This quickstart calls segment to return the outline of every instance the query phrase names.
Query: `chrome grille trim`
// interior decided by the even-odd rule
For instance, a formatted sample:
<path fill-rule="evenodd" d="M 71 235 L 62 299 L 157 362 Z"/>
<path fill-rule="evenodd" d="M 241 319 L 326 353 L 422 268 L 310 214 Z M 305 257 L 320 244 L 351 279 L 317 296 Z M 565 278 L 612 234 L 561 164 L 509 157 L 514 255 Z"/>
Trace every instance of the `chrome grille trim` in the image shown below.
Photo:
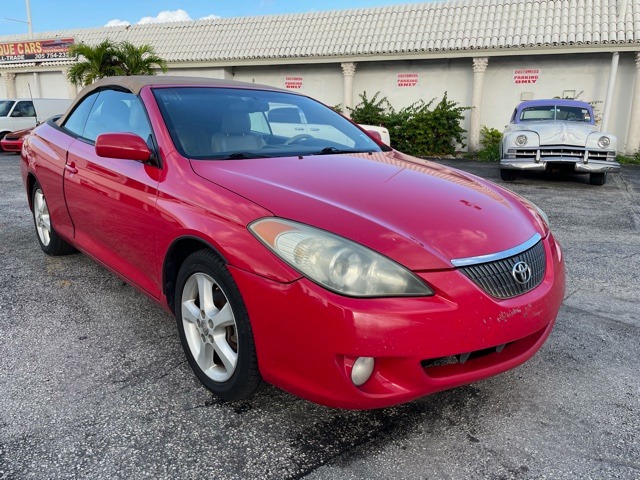
<path fill-rule="evenodd" d="M 450 260 L 454 266 L 459 267 L 491 262 L 511 257 L 524 251 L 529 249 L 541 240 L 541 234 L 535 233 L 530 239 L 519 245 L 506 250 L 490 254 Z"/>
<path fill-rule="evenodd" d="M 541 159 L 549 158 L 562 159 L 574 159 L 579 160 L 584 158 L 587 151 L 587 160 L 600 160 L 605 161 L 615 159 L 615 152 L 608 150 L 588 150 L 582 147 L 556 146 L 540 146 L 542 147 L 519 148 L 509 148 L 507 152 L 510 158 L 521 159 L 536 158 L 538 152 Z"/>
<path fill-rule="evenodd" d="M 526 293 L 539 285 L 544 277 L 546 268 L 546 259 L 543 242 L 539 240 L 536 244 L 526 250 L 506 258 L 474 265 L 468 265 L 459 268 L 460 271 L 493 297 L 504 299 L 511 298 Z M 531 278 L 526 284 L 518 284 L 511 273 L 514 265 L 519 262 L 524 262 L 528 264 L 531 270 Z"/>

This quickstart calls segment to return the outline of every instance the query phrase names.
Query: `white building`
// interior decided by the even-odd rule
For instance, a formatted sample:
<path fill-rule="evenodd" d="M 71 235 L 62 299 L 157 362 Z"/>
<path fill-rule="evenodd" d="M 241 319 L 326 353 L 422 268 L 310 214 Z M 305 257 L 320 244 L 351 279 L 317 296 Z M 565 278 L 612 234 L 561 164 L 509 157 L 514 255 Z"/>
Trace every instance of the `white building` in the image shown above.
<path fill-rule="evenodd" d="M 583 100 L 596 103 L 604 129 L 618 135 L 620 150 L 630 153 L 640 149 L 640 0 L 454 0 L 440 3 L 420 3 L 386 7 L 297 14 L 234 18 L 45 32 L 34 35 L 35 39 L 68 39 L 94 45 L 105 39 L 152 45 L 157 54 L 169 62 L 169 73 L 241 80 L 289 88 L 314 97 L 329 105 L 353 106 L 359 102 L 358 95 L 366 91 L 369 97 L 379 91 L 398 109 L 421 99 L 441 98 L 444 92 L 462 106 L 474 106 L 465 122 L 470 150 L 476 149 L 481 125 L 502 129 L 516 104 L 523 99 L 578 96 Z M 0 97 L 73 97 L 78 90 L 66 82 L 66 71 L 74 59 L 16 61 L 0 56 Z M 28 41 L 26 35 L 0 36 L 0 45 Z"/>

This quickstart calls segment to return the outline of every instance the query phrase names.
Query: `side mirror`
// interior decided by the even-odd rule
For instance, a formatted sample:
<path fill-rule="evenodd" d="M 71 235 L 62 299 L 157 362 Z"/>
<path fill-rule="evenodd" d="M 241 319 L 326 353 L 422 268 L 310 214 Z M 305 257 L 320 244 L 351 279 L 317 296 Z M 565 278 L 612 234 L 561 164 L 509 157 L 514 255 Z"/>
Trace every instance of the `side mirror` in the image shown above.
<path fill-rule="evenodd" d="M 95 143 L 95 150 L 97 155 L 101 157 L 114 158 L 127 160 L 146 161 L 151 158 L 151 153 L 145 141 L 138 135 L 131 133 L 103 133 L 98 136 Z"/>

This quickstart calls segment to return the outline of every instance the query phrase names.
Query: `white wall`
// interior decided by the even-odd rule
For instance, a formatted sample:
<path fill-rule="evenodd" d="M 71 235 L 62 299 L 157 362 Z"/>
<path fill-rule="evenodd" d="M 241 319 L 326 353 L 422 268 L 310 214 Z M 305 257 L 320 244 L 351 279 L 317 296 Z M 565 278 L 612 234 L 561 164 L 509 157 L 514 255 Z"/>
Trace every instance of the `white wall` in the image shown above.
<path fill-rule="evenodd" d="M 446 90 L 449 100 L 453 100 L 463 105 L 470 105 L 472 84 L 471 69 L 472 59 L 446 59 L 431 61 L 395 61 L 362 63 L 358 64 L 354 80 L 354 104 L 358 104 L 360 100 L 359 94 L 366 92 L 369 99 L 377 92 L 381 92 L 379 98 L 386 97 L 395 109 L 398 110 L 422 99 L 427 102 L 435 97 L 435 103 L 440 101 Z M 413 86 L 398 86 L 398 76 L 402 74 L 417 74 L 417 84 Z"/>
<path fill-rule="evenodd" d="M 64 75 L 60 72 L 52 71 L 50 72 L 43 72 L 38 74 L 38 79 L 40 90 L 40 98 L 69 98 L 69 86 Z"/>
<path fill-rule="evenodd" d="M 292 89 L 292 91 L 308 95 L 330 106 L 334 106 L 343 103 L 343 77 L 340 63 L 331 64 L 289 65 L 261 67 L 237 67 L 233 68 L 233 80 L 264 84 L 280 88 L 286 88 L 286 77 L 301 78 L 301 88 Z"/>

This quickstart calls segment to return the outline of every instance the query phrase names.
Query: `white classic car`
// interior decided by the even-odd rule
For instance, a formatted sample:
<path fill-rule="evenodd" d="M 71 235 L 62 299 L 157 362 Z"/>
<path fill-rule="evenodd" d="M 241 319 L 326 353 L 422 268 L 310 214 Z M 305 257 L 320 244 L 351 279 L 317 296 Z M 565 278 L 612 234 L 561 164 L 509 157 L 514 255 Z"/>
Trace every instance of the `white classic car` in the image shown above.
<path fill-rule="evenodd" d="M 590 174 L 590 183 L 594 185 L 604 185 L 608 173 L 617 172 L 621 168 L 616 159 L 617 138 L 612 134 L 599 132 L 595 124 L 593 110 L 590 104 L 581 101 L 561 99 L 543 99 L 523 102 L 517 106 L 504 132 L 500 153 L 501 179 L 506 180 L 514 180 L 520 170 L 538 171 L 559 170 Z"/>

